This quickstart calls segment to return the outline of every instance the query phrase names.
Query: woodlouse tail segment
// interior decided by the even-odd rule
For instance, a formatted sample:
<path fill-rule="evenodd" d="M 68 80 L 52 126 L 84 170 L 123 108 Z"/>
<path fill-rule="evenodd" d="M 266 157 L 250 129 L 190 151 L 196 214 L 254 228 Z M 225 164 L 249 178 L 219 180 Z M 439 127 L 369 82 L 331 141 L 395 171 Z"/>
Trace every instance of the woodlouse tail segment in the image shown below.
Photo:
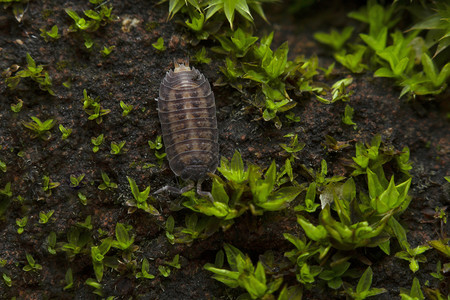
<path fill-rule="evenodd" d="M 186 71 L 190 71 L 191 69 L 189 66 L 189 58 L 187 57 L 183 59 L 175 59 L 174 57 L 174 73 L 177 73 Z"/>

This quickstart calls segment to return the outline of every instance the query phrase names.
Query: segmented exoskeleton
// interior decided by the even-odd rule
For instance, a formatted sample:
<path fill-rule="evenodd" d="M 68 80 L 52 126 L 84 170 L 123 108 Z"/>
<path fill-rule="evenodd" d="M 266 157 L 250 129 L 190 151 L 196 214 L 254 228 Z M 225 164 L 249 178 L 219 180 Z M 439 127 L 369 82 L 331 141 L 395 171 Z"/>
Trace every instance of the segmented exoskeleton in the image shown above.
<path fill-rule="evenodd" d="M 167 72 L 160 86 L 158 104 L 158 112 L 162 130 L 163 139 L 170 167 L 175 174 L 183 179 L 192 182 L 188 186 L 180 190 L 172 187 L 167 186 L 157 191 L 169 190 L 178 193 L 182 193 L 193 187 L 194 181 L 197 181 L 197 192 L 201 195 L 211 195 L 201 191 L 201 184 L 209 172 L 215 172 L 219 162 L 218 143 L 218 134 L 215 103 L 214 95 L 207 79 L 195 67 L 190 68 L 188 62 L 179 64 L 175 62 L 175 69 Z"/>

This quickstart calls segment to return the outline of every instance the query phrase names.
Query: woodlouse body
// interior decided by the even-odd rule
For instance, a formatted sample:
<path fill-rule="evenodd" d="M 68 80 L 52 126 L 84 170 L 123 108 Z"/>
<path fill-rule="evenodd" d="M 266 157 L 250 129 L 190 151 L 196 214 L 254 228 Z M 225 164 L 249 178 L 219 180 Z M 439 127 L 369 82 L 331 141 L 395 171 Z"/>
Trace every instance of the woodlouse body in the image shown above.
<path fill-rule="evenodd" d="M 188 64 L 175 64 L 175 68 L 167 73 L 160 86 L 158 104 L 158 112 L 162 129 L 162 133 L 165 149 L 171 170 L 178 176 L 185 180 L 199 181 L 205 178 L 208 172 L 214 172 L 217 168 L 219 159 L 218 146 L 218 133 L 214 95 L 207 79 L 195 68 L 190 68 Z"/>

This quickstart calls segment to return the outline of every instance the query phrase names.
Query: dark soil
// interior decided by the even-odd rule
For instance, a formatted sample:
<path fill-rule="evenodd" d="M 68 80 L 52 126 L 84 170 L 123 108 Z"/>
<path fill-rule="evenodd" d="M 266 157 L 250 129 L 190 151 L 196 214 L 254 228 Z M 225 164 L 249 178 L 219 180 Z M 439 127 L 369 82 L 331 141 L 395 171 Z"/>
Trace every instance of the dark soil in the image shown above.
<path fill-rule="evenodd" d="M 204 263 L 213 263 L 217 252 L 225 242 L 234 245 L 255 260 L 266 251 L 273 250 L 277 259 L 282 260 L 284 252 L 292 249 L 291 244 L 284 239 L 282 233 L 302 234 L 293 210 L 265 214 L 259 217 L 245 214 L 226 232 L 218 232 L 206 240 L 196 240 L 192 245 L 170 244 L 165 235 L 165 220 L 172 214 L 178 227 L 183 225 L 187 210 L 172 211 L 182 198 L 166 193 L 158 195 L 154 204 L 162 215 L 156 217 L 141 211 L 130 214 L 125 204 L 132 196 L 126 176 L 134 178 L 141 189 L 150 185 L 153 192 L 166 185 L 180 186 L 165 160 L 161 168 L 147 143 L 161 133 L 155 102 L 162 77 L 173 65 L 173 59 L 192 56 L 203 44 L 194 47 L 187 41 L 185 28 L 175 22 L 166 22 L 167 4 L 157 5 L 152 1 L 110 1 L 119 20 L 102 27 L 91 35 L 95 43 L 93 51 L 87 51 L 79 34 L 67 32 L 72 20 L 63 9 L 70 8 L 78 12 L 92 8 L 87 1 L 31 1 L 21 23 L 16 21 L 11 9 L 0 9 L 0 69 L 4 70 L 14 64 L 25 66 L 27 52 L 51 74 L 55 96 L 51 96 L 30 79 L 23 79 L 16 90 L 9 90 L 2 77 L 0 81 L 0 158 L 7 166 L 6 173 L 0 172 L 0 189 L 11 181 L 13 196 L 0 198 L 0 204 L 8 205 L 0 220 L 0 258 L 7 261 L 0 271 L 12 278 L 12 288 L 0 280 L 0 299 L 94 299 L 93 288 L 84 284 L 87 278 L 95 278 L 89 251 L 69 259 L 63 251 L 51 256 L 47 249 L 47 236 L 54 230 L 58 243 L 67 242 L 67 232 L 91 214 L 93 227 L 91 233 L 97 245 L 101 239 L 98 229 L 113 237 L 115 225 L 119 222 L 131 225 L 139 251 L 135 252 L 138 271 L 144 257 L 150 260 L 151 274 L 158 274 L 157 267 L 177 254 L 181 255 L 181 270 L 173 269 L 168 279 L 158 275 L 154 280 L 136 279 L 124 262 L 115 271 L 107 267 L 102 281 L 104 295 L 128 299 L 234 299 L 240 294 L 239 290 L 229 288 L 211 278 L 211 273 L 203 269 Z M 310 97 L 297 98 L 298 104 L 293 111 L 302 118 L 300 123 L 292 124 L 284 123 L 280 131 L 271 123 L 258 120 L 260 113 L 254 109 L 246 109 L 245 97 L 229 86 L 214 87 L 218 112 L 220 153 L 229 159 L 237 148 L 245 161 L 267 167 L 274 158 L 280 165 L 284 160 L 279 144 L 288 142 L 284 134 L 295 132 L 306 146 L 300 153 L 299 163 L 318 170 L 321 159 L 327 160 L 330 175 L 349 175 L 344 161 L 352 157 L 354 141 L 369 141 L 377 133 L 381 134 L 384 142 L 394 145 L 397 150 L 409 145 L 411 153 L 413 183 L 410 193 L 413 199 L 400 221 L 408 231 L 408 242 L 415 247 L 449 232 L 449 224 L 443 225 L 434 215 L 435 207 L 443 208 L 449 206 L 450 186 L 444 179 L 450 169 L 450 133 L 447 115 L 449 108 L 449 91 L 433 99 L 407 102 L 398 99 L 399 91 L 390 80 L 375 78 L 368 72 L 361 75 L 352 74 L 354 81 L 350 88 L 354 93 L 349 102 L 355 111 L 354 120 L 358 126 L 356 130 L 341 123 L 345 102 L 325 105 Z M 275 28 L 275 44 L 289 40 L 290 56 L 316 54 L 322 67 L 331 63 L 331 53 L 316 43 L 312 37 L 313 32 L 349 22 L 342 8 L 337 5 L 326 10 L 320 9 L 307 11 L 304 16 L 286 16 L 283 6 L 268 14 L 272 24 L 264 25 L 266 33 Z M 363 253 L 371 262 L 374 273 L 373 286 L 387 289 L 378 299 L 399 299 L 400 288 L 410 289 L 414 276 L 445 294 L 449 287 L 429 274 L 436 271 L 436 263 L 446 259 L 433 250 L 426 253 L 428 263 L 421 263 L 419 272 L 412 274 L 406 261 L 382 254 L 378 250 L 370 249 Z M 83 88 L 93 97 L 100 97 L 102 107 L 112 110 L 100 124 L 89 120 L 83 108 Z M 33 115 L 43 120 L 54 119 L 57 123 L 49 140 L 34 138 L 21 123 L 30 121 Z M 213 63 L 196 65 L 213 84 L 218 78 L 221 58 L 210 52 Z M 305 299 L 339 299 L 344 297 L 331 289 L 305 291 Z M 352 147 L 336 152 L 328 151 L 324 144 L 326 135 L 351 143 Z M 40 36 L 40 28 L 48 29 L 57 24 L 62 38 L 48 44 Z M 118 185 L 117 189 L 98 190 L 102 170 Z M 45 174 L 60 185 L 48 195 L 42 191 L 42 178 Z M 25 272 L 27 252 L 43 267 L 40 271 Z M 126 140 L 126 152 L 120 155 L 110 155 L 110 144 Z M 104 133 L 105 141 L 97 153 L 92 152 L 91 138 Z M 39 211 L 55 210 L 48 224 L 39 224 Z M 74 287 L 64 291 L 66 270 L 73 269 Z M 161 35 L 164 39 L 168 49 L 160 53 L 151 46 Z M 86 174 L 80 188 L 70 187 L 70 176 Z M 16 218 L 30 217 L 22 235 L 17 233 Z M 124 19 L 136 19 L 139 23 L 128 32 L 121 29 Z M 59 123 L 74 131 L 64 142 L 58 129 Z M 133 105 L 134 109 L 127 117 L 123 117 L 120 101 Z M 9 107 L 19 99 L 25 103 L 20 113 L 13 113 Z M 98 51 L 113 44 L 115 48 L 109 57 L 103 57 Z M 336 68 L 334 80 L 350 76 L 345 70 Z M 82 205 L 77 196 L 78 191 L 87 196 L 87 206 Z M 295 285 L 295 277 L 286 276 L 285 282 Z M 393 241 L 391 254 L 400 251 Z M 62 83 L 69 80 L 72 88 L 63 87 Z M 149 163 L 157 165 L 149 169 L 144 166 Z M 18 196 L 23 196 L 23 203 L 15 200 Z M 118 254 L 116 249 L 111 249 L 110 255 Z M 355 266 L 365 267 L 355 259 Z M 298 182 L 308 180 L 299 175 Z M 355 286 L 358 279 L 348 281 Z M 148 30 L 156 22 L 156 28 Z"/>

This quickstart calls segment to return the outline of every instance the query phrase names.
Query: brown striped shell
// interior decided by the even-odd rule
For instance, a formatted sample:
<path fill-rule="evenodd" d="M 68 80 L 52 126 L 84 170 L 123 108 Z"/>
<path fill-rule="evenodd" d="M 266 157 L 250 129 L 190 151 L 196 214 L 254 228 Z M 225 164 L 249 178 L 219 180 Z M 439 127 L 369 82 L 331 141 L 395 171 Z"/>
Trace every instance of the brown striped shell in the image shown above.
<path fill-rule="evenodd" d="M 205 178 L 208 172 L 214 172 L 218 165 L 219 156 L 218 149 L 218 133 L 214 95 L 207 79 L 195 68 L 190 68 L 188 64 L 175 64 L 175 69 L 168 71 L 160 86 L 158 104 L 158 112 L 162 130 L 163 139 L 170 167 L 173 172 L 184 180 L 192 180 L 197 181 Z"/>

